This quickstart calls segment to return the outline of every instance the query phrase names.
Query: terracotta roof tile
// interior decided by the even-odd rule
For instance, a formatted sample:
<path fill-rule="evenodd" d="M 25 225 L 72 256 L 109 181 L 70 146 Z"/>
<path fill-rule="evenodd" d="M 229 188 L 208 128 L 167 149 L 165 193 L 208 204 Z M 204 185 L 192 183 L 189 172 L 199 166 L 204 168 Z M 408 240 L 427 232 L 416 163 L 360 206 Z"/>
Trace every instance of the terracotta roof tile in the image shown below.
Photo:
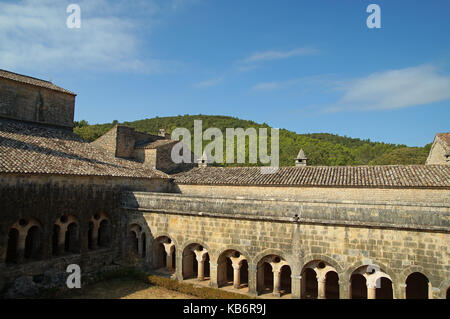
<path fill-rule="evenodd" d="M 189 171 L 173 175 L 176 183 L 183 184 L 212 185 L 252 185 L 307 186 L 330 187 L 362 187 L 385 188 L 445 188 L 450 189 L 450 165 L 390 165 L 388 166 L 332 166 L 280 167 L 275 174 L 262 174 L 260 167 L 217 167 L 195 168 Z"/>
<path fill-rule="evenodd" d="M 139 178 L 171 178 L 166 174 L 157 170 L 144 167 L 141 163 L 130 160 L 120 159 L 101 148 L 91 145 L 69 130 L 58 129 L 27 123 L 0 119 L 0 173 L 60 174 L 67 175 L 108 176 Z"/>
<path fill-rule="evenodd" d="M 65 93 L 72 95 L 76 95 L 76 94 L 70 91 L 55 85 L 52 82 L 39 79 L 19 74 L 4 70 L 0 69 L 0 77 L 23 83 L 41 87 L 56 91 L 57 91 Z"/>

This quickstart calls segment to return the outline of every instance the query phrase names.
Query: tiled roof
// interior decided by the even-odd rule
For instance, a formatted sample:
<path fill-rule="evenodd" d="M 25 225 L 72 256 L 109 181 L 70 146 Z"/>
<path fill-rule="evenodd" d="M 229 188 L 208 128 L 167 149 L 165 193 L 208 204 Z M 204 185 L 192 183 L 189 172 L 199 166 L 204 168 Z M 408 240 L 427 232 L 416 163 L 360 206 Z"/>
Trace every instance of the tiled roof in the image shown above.
<path fill-rule="evenodd" d="M 397 165 L 393 166 L 332 166 L 280 167 L 275 174 L 262 174 L 260 167 L 217 167 L 195 168 L 187 172 L 173 175 L 176 183 L 183 184 L 214 185 L 222 185 L 297 186 L 342 187 L 401 188 L 445 188 L 450 189 L 450 165 Z"/>
<path fill-rule="evenodd" d="M 23 83 L 41 87 L 56 91 L 57 91 L 73 95 L 77 95 L 76 94 L 63 88 L 57 86 L 52 83 L 52 82 L 39 79 L 19 74 L 4 70 L 0 69 L 0 78 L 4 78 Z"/>
<path fill-rule="evenodd" d="M 57 129 L 21 122 L 0 119 L 0 173 L 17 173 L 69 175 L 104 176 L 139 178 L 170 178 L 166 173 L 145 167 L 140 163 L 134 161 L 117 158 L 103 149 L 94 146 L 84 141 L 76 134 L 67 130 Z"/>
<path fill-rule="evenodd" d="M 450 133 L 439 133 L 435 135 L 438 137 L 446 143 L 447 147 L 449 147 L 450 149 Z"/>
<path fill-rule="evenodd" d="M 159 139 L 161 140 L 152 141 L 135 145 L 135 148 L 138 149 L 155 149 L 162 146 L 173 143 L 177 143 L 179 141 L 167 139 Z"/>

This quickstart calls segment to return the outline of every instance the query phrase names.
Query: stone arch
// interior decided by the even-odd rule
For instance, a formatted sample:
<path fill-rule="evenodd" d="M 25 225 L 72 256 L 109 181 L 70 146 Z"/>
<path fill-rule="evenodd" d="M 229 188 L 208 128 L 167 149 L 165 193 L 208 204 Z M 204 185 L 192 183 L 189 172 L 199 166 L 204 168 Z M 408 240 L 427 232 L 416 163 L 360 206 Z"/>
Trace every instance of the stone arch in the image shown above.
<path fill-rule="evenodd" d="M 8 234 L 8 239 L 6 260 L 10 263 L 21 263 L 24 261 L 40 259 L 42 258 L 43 248 L 43 228 L 38 220 L 32 217 L 24 217 L 15 222 L 9 229 Z"/>
<path fill-rule="evenodd" d="M 63 214 L 58 217 L 55 221 L 53 225 L 52 240 L 52 255 L 56 256 L 65 254 L 66 253 L 80 253 L 81 244 L 80 243 L 80 228 L 79 221 L 74 215 L 70 214 Z"/>
<path fill-rule="evenodd" d="M 244 287 L 248 287 L 248 280 L 249 276 L 248 269 L 248 259 L 247 255 L 240 250 L 235 249 L 226 247 L 229 248 L 222 251 L 217 259 L 217 283 L 219 287 L 224 286 L 233 285 L 233 288 L 238 289 Z"/>
<path fill-rule="evenodd" d="M 346 268 L 344 274 L 343 273 L 344 280 L 350 281 L 350 278 L 354 271 L 361 267 L 370 265 L 366 262 L 361 260 L 353 263 Z M 393 283 L 398 281 L 398 276 L 397 272 L 393 271 L 386 264 L 376 261 L 378 260 L 372 260 L 371 264 L 379 266 L 380 269 L 390 277 Z"/>
<path fill-rule="evenodd" d="M 287 291 L 281 291 L 281 279 L 283 276 L 283 271 L 292 271 L 291 264 L 282 257 L 278 255 L 272 254 L 262 256 L 256 265 L 257 273 L 257 282 L 256 286 L 258 294 L 272 292 L 273 295 L 279 297 L 283 294 L 287 294 Z M 290 285 L 286 290 L 291 290 Z"/>
<path fill-rule="evenodd" d="M 309 299 L 313 299 L 317 298 L 322 299 L 339 299 L 339 281 L 340 277 L 338 271 L 334 266 L 323 259 L 327 259 L 329 260 L 339 267 L 338 263 L 332 262 L 335 260 L 328 258 L 311 260 L 303 265 L 301 271 L 302 280 L 301 281 L 301 285 L 302 295 Z M 315 257 L 320 257 L 320 255 L 316 255 Z"/>
<path fill-rule="evenodd" d="M 333 267 L 338 274 L 340 274 L 344 271 L 344 267 L 338 261 L 333 258 L 326 255 L 320 254 L 306 254 L 305 256 L 301 258 L 302 263 L 302 268 L 303 270 L 304 266 L 311 262 L 311 261 L 320 260 L 327 263 L 329 265 Z"/>
<path fill-rule="evenodd" d="M 95 250 L 99 247 L 109 247 L 111 243 L 111 231 L 112 227 L 111 222 L 107 214 L 103 212 L 95 214 L 91 216 L 89 220 L 88 235 L 88 248 L 91 250 Z"/>
<path fill-rule="evenodd" d="M 405 282 L 406 285 L 405 290 L 405 295 L 406 299 L 428 299 L 429 297 L 430 286 L 431 284 L 427 276 L 420 272 L 412 272 L 407 278 Z"/>
<path fill-rule="evenodd" d="M 154 238 L 152 233 L 144 217 L 139 216 L 139 218 L 135 216 L 129 220 L 127 231 L 128 236 L 127 246 L 131 246 L 136 255 L 144 261 L 147 265 L 151 263 L 152 255 L 152 246 Z M 134 239 L 131 238 L 131 231 L 133 231 L 133 235 Z"/>
<path fill-rule="evenodd" d="M 435 282 L 431 280 L 435 277 L 423 267 L 419 265 L 413 265 L 405 267 L 399 276 L 398 280 L 402 283 L 405 283 L 408 276 L 412 273 L 417 272 L 421 273 L 427 277 L 431 286 L 434 287 L 439 287 L 439 282 Z"/>
<path fill-rule="evenodd" d="M 385 272 L 384 268 L 377 264 L 373 263 L 369 264 L 361 265 L 352 271 L 350 275 L 349 288 L 350 295 L 352 299 L 393 299 L 393 280 L 391 276 Z"/>
<path fill-rule="evenodd" d="M 289 265 L 293 265 L 295 264 L 293 259 L 289 257 L 282 251 L 278 249 L 266 249 L 262 251 L 255 256 L 254 256 L 252 260 L 252 264 L 256 266 L 259 262 L 260 260 L 266 256 L 273 255 L 279 256 L 282 259 L 286 261 Z"/>
<path fill-rule="evenodd" d="M 181 275 L 184 280 L 192 278 L 197 278 L 198 281 L 203 281 L 210 278 L 210 263 L 211 257 L 208 248 L 202 244 L 198 242 L 193 241 L 189 241 L 184 245 L 182 253 L 182 270 Z"/>
<path fill-rule="evenodd" d="M 213 252 L 208 245 L 204 242 L 200 240 L 187 240 L 189 241 L 185 241 L 182 246 L 182 251 L 188 247 L 189 246 L 193 244 L 197 244 L 205 248 L 208 252 L 211 261 L 215 260 L 213 256 Z"/>
<path fill-rule="evenodd" d="M 129 248 L 129 252 L 135 256 L 138 257 L 140 252 L 140 244 L 139 242 L 141 238 L 142 232 L 142 228 L 139 224 L 135 223 L 128 225 L 128 242 L 127 244 Z"/>
<path fill-rule="evenodd" d="M 167 274 L 171 274 L 175 271 L 176 265 L 176 253 L 177 245 L 173 238 L 168 236 L 164 234 L 160 234 L 153 239 L 151 247 L 152 247 L 152 268 L 162 273 Z"/>

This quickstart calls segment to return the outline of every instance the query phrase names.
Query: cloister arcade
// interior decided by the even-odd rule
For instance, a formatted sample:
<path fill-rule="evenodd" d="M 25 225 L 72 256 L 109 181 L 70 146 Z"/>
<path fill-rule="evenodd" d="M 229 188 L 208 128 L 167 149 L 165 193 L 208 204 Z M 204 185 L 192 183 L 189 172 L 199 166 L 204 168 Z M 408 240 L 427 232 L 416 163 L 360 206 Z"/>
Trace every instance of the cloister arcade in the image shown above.
<path fill-rule="evenodd" d="M 400 290 L 394 290 L 394 279 L 383 269 L 375 265 L 361 265 L 349 270 L 344 270 L 335 266 L 330 262 L 320 259 L 308 261 L 300 268 L 298 276 L 293 275 L 293 267 L 288 260 L 276 254 L 268 254 L 255 260 L 239 249 L 225 249 L 221 251 L 211 251 L 200 243 L 192 242 L 185 244 L 179 254 L 181 260 L 177 262 L 176 257 L 177 246 L 169 236 L 160 236 L 152 241 L 153 269 L 170 271 L 171 275 L 176 275 L 176 264 L 181 267 L 179 280 L 195 280 L 205 285 L 256 295 L 274 297 L 290 296 L 298 279 L 301 299 L 337 299 L 346 297 L 340 295 L 346 290 L 347 298 L 358 299 L 363 299 L 424 298 L 429 298 L 429 292 L 431 288 L 428 278 L 420 272 L 414 272 L 409 275 L 404 283 L 397 286 L 404 287 L 405 295 L 396 296 Z M 255 280 L 255 291 L 250 291 L 250 280 Z"/>
<path fill-rule="evenodd" d="M 47 242 L 47 237 L 50 250 L 49 255 L 55 258 L 70 254 L 81 254 L 81 243 L 83 239 L 80 232 L 80 222 L 75 216 L 68 214 L 61 214 L 54 222 L 52 226 L 48 226 L 44 229 L 42 223 L 33 217 L 25 217 L 20 219 L 13 224 L 8 231 L 7 244 L 7 249 L 5 259 L 6 265 L 25 263 L 44 259 L 44 247 Z M 88 234 L 84 239 L 87 241 L 89 250 L 109 247 L 111 242 L 111 226 L 107 215 L 102 212 L 91 217 L 88 223 Z M 49 236 L 45 236 L 45 229 L 49 229 Z"/>

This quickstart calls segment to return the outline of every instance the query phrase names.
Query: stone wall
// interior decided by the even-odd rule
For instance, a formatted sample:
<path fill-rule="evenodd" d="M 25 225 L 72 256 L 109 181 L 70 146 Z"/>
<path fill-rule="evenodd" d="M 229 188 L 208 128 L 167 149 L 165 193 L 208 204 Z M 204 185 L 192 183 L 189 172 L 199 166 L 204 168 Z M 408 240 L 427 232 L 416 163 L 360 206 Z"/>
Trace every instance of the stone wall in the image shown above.
<path fill-rule="evenodd" d="M 61 92 L 18 82 L 3 78 L 0 78 L 0 116 L 5 118 L 14 119 L 65 127 L 72 129 L 73 127 L 75 96 Z"/>
<path fill-rule="evenodd" d="M 449 164 L 446 160 L 445 154 L 447 153 L 448 149 L 444 141 L 442 141 L 437 135 L 432 145 L 430 152 L 426 161 L 426 165 L 439 164 Z"/>
<path fill-rule="evenodd" d="M 248 284 L 250 293 L 257 294 L 258 271 L 259 263 L 266 255 L 277 255 L 291 267 L 292 298 L 302 297 L 301 277 L 307 264 L 316 261 L 322 261 L 338 273 L 340 298 L 350 298 L 350 275 L 361 266 L 375 264 L 391 278 L 394 298 L 405 298 L 405 283 L 408 276 L 416 271 L 424 274 L 429 280 L 429 298 L 445 298 L 450 281 L 448 246 L 450 248 L 449 231 L 450 207 L 445 204 L 431 204 L 392 202 L 388 205 L 359 202 L 312 201 L 269 199 L 250 199 L 243 196 L 238 199 L 221 197 L 172 194 L 126 193 L 123 202 L 128 212 L 128 223 L 138 223 L 149 232 L 147 236 L 153 240 L 147 244 L 147 252 L 152 249 L 153 241 L 162 236 L 168 236 L 176 247 L 176 278 L 183 280 L 183 250 L 194 243 L 206 248 L 210 258 L 211 285 L 217 288 L 219 256 L 229 250 L 239 251 L 248 261 Z M 153 263 L 149 255 L 146 262 Z M 298 219 L 293 218 L 296 211 Z"/>
<path fill-rule="evenodd" d="M 355 188 L 317 187 L 302 187 L 252 186 L 234 186 L 184 185 L 176 184 L 177 192 L 188 195 L 211 196 L 236 197 L 240 196 L 269 198 L 273 197 L 280 198 L 289 198 L 299 200 L 316 200 L 326 199 L 330 201 L 363 201 L 370 202 L 375 201 L 388 202 L 397 201 L 421 203 L 441 203 L 450 204 L 450 189 L 407 189 Z"/>
<path fill-rule="evenodd" d="M 101 267 L 122 260 L 123 246 L 122 241 L 127 226 L 121 209 L 121 193 L 126 190 L 157 191 L 168 191 L 169 187 L 168 182 L 164 180 L 135 179 L 106 177 L 89 177 L 1 174 L 0 179 L 0 283 L 8 285 L 20 276 L 32 276 L 41 275 L 44 271 L 57 272 L 71 263 L 79 264 L 83 272 L 99 269 Z M 23 220 L 32 221 L 39 226 L 38 255 L 25 260 L 7 262 L 7 256 L 10 232 L 13 226 Z M 65 252 L 61 254 L 55 255 L 54 228 L 59 222 L 62 216 L 67 216 L 78 224 L 78 240 L 79 248 L 74 252 Z M 89 248 L 90 223 L 99 217 L 104 215 L 108 221 L 107 243 L 98 244 L 94 242 Z M 0 287 L 0 291 L 5 287 Z"/>

